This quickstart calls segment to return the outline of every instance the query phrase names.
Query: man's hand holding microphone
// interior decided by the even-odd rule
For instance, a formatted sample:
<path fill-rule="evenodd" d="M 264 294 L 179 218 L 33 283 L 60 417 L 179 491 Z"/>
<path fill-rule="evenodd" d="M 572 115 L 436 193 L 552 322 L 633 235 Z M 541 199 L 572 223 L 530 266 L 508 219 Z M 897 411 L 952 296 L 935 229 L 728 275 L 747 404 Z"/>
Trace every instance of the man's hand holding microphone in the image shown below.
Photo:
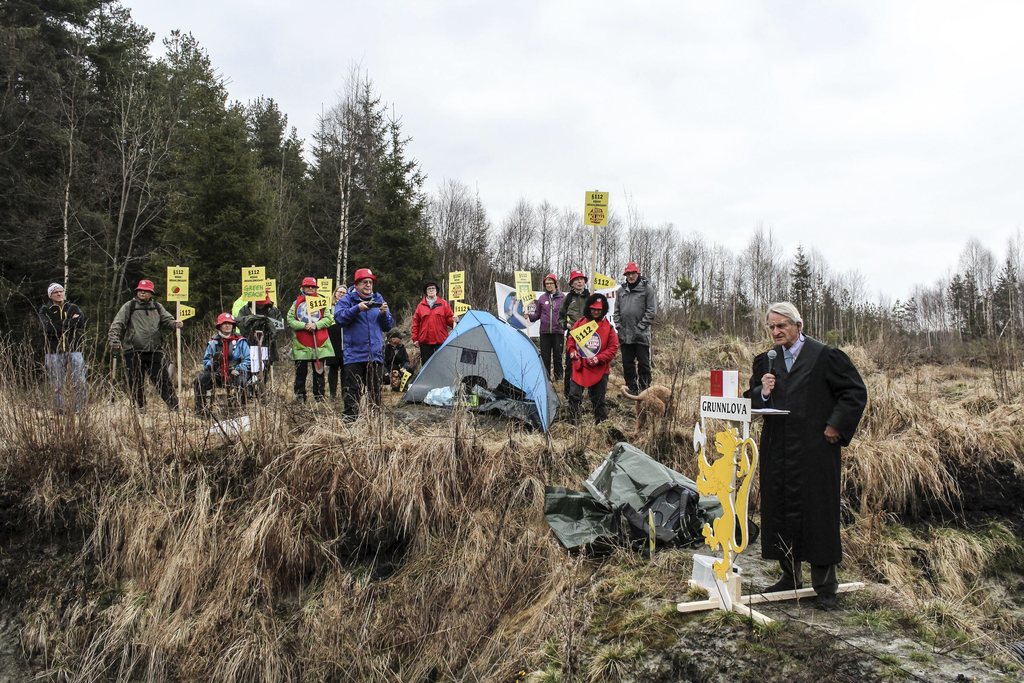
<path fill-rule="evenodd" d="M 774 361 L 778 354 L 773 348 L 767 352 L 768 367 L 766 372 L 761 379 L 761 394 L 763 399 L 769 398 L 775 387 L 776 381 L 776 377 L 773 370 L 773 365 Z"/>

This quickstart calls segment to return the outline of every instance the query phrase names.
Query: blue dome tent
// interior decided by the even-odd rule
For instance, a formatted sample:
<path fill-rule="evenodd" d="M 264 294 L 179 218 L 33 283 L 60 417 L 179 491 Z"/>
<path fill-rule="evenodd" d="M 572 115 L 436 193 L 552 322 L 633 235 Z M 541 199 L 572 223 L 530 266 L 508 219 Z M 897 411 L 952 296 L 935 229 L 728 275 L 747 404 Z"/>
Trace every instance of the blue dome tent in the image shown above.
<path fill-rule="evenodd" d="M 405 394 L 404 401 L 421 403 L 432 389 L 447 387 L 456 393 L 468 377 L 475 385 L 485 387 L 478 395 L 485 397 L 479 410 L 494 409 L 511 416 L 522 418 L 547 431 L 555 415 L 558 400 L 548 380 L 538 351 L 528 337 L 487 312 L 471 310 L 464 315 L 448 338 L 424 366 Z"/>

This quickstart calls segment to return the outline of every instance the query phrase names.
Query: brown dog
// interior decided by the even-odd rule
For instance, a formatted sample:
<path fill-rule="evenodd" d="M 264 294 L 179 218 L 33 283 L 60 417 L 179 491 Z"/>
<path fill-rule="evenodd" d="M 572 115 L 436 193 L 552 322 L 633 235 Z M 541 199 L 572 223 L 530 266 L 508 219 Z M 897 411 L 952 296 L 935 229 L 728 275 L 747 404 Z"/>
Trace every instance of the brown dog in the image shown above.
<path fill-rule="evenodd" d="M 636 410 L 637 430 L 642 430 L 653 417 L 663 417 L 673 404 L 673 395 L 671 389 L 663 385 L 653 384 L 638 394 L 631 394 L 624 383 L 621 387 L 621 394 L 629 399 L 637 402 Z"/>

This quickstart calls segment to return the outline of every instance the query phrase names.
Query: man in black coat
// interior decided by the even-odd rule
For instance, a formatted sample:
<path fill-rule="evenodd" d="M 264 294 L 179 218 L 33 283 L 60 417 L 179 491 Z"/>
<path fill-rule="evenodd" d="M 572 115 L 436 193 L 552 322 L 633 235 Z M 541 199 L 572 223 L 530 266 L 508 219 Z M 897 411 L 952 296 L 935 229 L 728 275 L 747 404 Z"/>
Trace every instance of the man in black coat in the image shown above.
<path fill-rule="evenodd" d="M 760 442 L 761 538 L 763 558 L 779 560 L 783 572 L 782 579 L 762 592 L 784 591 L 802 587 L 801 561 L 810 562 L 812 585 L 817 595 L 817 607 L 831 610 L 837 606 L 836 565 L 841 561 L 840 520 L 840 451 L 852 440 L 867 403 L 867 391 L 859 373 L 845 353 L 802 334 L 803 322 L 797 308 L 787 301 L 769 306 L 765 321 L 776 347 L 755 357 L 748 395 L 754 408 L 772 408 L 791 411 L 787 416 L 766 416 Z"/>

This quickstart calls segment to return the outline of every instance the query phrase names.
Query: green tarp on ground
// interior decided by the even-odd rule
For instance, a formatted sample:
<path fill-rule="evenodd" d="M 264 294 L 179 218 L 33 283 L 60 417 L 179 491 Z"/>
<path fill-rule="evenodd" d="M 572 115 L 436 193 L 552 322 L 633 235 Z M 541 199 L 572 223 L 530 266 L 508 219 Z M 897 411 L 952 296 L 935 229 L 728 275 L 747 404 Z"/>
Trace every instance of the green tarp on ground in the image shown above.
<path fill-rule="evenodd" d="M 545 517 L 559 541 L 568 549 L 608 544 L 621 540 L 623 536 L 646 537 L 649 533 L 649 520 L 653 514 L 656 539 L 661 543 L 679 545 L 694 544 L 703 541 L 700 532 L 703 525 L 721 514 L 721 508 L 716 498 L 701 499 L 692 480 L 658 462 L 640 450 L 627 443 L 619 443 L 584 483 L 585 492 L 575 491 L 559 487 L 545 487 Z"/>

